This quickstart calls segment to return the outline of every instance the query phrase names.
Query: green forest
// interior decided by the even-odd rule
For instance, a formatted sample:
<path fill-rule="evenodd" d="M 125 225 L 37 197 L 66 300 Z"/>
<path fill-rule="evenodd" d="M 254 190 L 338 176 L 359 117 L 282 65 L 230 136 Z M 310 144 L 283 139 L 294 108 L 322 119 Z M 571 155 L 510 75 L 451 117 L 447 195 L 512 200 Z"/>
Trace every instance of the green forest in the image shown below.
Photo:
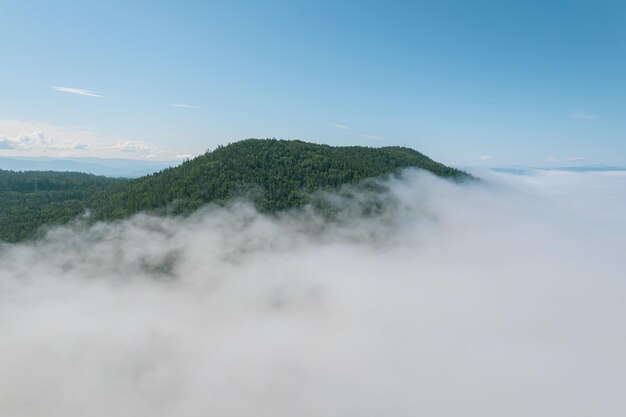
<path fill-rule="evenodd" d="M 0 240 L 15 242 L 32 236 L 34 232 L 42 226 L 65 223 L 84 213 L 90 200 L 98 193 L 111 188 L 115 185 L 127 181 L 80 173 L 43 171 L 16 172 L 0 170 Z"/>
<path fill-rule="evenodd" d="M 159 214 L 188 214 L 208 203 L 222 203 L 235 198 L 250 199 L 262 212 L 271 213 L 301 206 L 311 202 L 310 195 L 319 190 L 336 190 L 344 184 L 356 184 L 368 178 L 394 174 L 405 168 L 412 167 L 420 168 L 442 177 L 458 180 L 469 178 L 468 174 L 436 162 L 413 149 L 402 147 L 390 147 L 374 148 L 357 146 L 335 147 L 304 142 L 296 140 L 248 139 L 217 148 L 175 167 L 133 180 L 107 178 L 80 173 L 60 172 L 24 172 L 0 171 L 0 240 L 16 242 L 33 236 L 47 226 L 65 223 L 90 211 L 90 221 L 120 219 L 141 211 L 147 211 Z"/>

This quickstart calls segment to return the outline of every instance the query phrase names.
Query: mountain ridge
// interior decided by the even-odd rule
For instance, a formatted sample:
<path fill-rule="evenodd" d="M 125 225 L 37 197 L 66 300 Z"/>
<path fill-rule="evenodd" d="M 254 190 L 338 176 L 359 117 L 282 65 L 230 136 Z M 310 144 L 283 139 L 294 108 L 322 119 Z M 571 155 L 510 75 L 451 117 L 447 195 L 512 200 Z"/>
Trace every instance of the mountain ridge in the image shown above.
<path fill-rule="evenodd" d="M 454 180 L 462 180 L 472 177 L 464 172 L 441 164 L 410 148 L 394 146 L 377 148 L 354 146 L 335 147 L 294 140 L 262 139 L 247 139 L 216 148 L 181 164 L 135 179 L 116 179 L 77 173 L 26 172 L 14 173 L 0 170 L 0 240 L 17 241 L 30 237 L 40 227 L 65 223 L 89 210 L 93 221 L 122 219 L 142 211 L 158 214 L 186 215 L 209 203 L 219 204 L 238 198 L 250 199 L 261 212 L 271 213 L 298 207 L 311 203 L 310 196 L 319 190 L 334 191 L 347 184 L 358 184 L 367 179 L 397 174 L 403 169 L 414 167 L 426 170 L 436 175 Z"/>
<path fill-rule="evenodd" d="M 97 203 L 105 209 L 95 212 L 98 219 L 121 218 L 141 210 L 163 208 L 168 202 L 177 201 L 177 206 L 172 209 L 175 214 L 190 213 L 205 203 L 227 200 L 234 197 L 245 197 L 255 200 L 256 207 L 263 211 L 272 212 L 299 206 L 307 202 L 306 196 L 318 190 L 334 190 L 344 184 L 353 184 L 365 179 L 395 173 L 400 169 L 414 167 L 427 170 L 436 175 L 448 178 L 461 179 L 469 177 L 466 173 L 443 165 L 410 148 L 393 146 L 377 148 L 357 146 L 335 146 L 317 144 L 296 140 L 260 139 L 247 139 L 222 146 L 181 164 L 121 185 L 122 189 L 108 194 Z M 141 195 L 152 196 L 147 199 Z"/>

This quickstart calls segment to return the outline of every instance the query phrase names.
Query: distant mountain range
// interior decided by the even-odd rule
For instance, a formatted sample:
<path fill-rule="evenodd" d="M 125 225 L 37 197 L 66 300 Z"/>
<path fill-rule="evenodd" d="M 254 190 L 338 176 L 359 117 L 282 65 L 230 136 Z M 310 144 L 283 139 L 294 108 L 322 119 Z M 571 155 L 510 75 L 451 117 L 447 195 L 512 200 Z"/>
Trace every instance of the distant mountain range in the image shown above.
<path fill-rule="evenodd" d="M 90 210 L 89 221 L 121 219 L 143 210 L 155 214 L 186 215 L 208 203 L 221 204 L 235 198 L 247 198 L 262 212 L 270 213 L 314 203 L 315 192 L 321 190 L 334 191 L 346 184 L 366 184 L 366 179 L 394 174 L 408 167 L 421 168 L 441 177 L 457 180 L 472 178 L 464 172 L 441 164 L 410 148 L 400 147 L 369 148 L 356 146 L 338 147 L 303 142 L 271 139 L 248 139 L 218 148 L 179 165 L 135 179 L 112 178 L 81 173 L 44 171 L 13 172 L 0 169 L 0 240 L 17 241 L 30 237 L 36 230 L 49 225 L 62 224 Z M 126 160 L 106 160 L 115 162 L 120 171 L 129 167 Z M 369 191 L 376 190 L 376 184 L 369 184 Z M 81 159 L 84 164 L 94 159 Z"/>
<path fill-rule="evenodd" d="M 136 178 L 156 172 L 166 168 L 172 167 L 181 164 L 183 161 L 155 161 L 86 157 L 71 157 L 63 158 L 41 157 L 4 157 L 0 156 L 0 169 L 15 171 L 46 171 L 69 172 L 79 172 L 116 178 Z"/>

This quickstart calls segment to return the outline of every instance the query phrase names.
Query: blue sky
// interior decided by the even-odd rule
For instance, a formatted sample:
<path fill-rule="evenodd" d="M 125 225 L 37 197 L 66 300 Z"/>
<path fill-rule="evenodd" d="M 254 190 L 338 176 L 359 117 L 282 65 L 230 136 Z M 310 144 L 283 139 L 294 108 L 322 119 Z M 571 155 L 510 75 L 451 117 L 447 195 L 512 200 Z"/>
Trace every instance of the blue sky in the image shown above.
<path fill-rule="evenodd" d="M 406 145 L 419 150 L 440 161 L 459 166 L 480 165 L 547 165 L 602 164 L 626 165 L 626 4 L 622 1 L 412 1 L 408 2 L 152 1 L 36 1 L 0 0 L 0 155 L 74 155 L 166 159 L 194 155 L 223 144 L 250 137 L 294 138 L 336 145 Z"/>

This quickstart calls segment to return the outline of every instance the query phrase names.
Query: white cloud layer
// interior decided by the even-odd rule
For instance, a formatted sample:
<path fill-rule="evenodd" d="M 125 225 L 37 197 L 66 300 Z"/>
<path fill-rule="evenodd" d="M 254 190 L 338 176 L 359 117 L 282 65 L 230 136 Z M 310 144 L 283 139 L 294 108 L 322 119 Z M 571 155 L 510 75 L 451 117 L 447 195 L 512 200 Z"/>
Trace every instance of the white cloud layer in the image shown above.
<path fill-rule="evenodd" d="M 462 186 L 411 172 L 402 179 L 389 182 L 388 209 L 377 216 L 358 215 L 359 193 L 350 198 L 328 197 L 337 204 L 352 208 L 341 225 L 332 225 L 311 214 L 290 214 L 277 219 L 261 216 L 247 205 L 207 209 L 187 219 L 159 219 L 141 215 L 127 221 L 85 229 L 78 225 L 53 231 L 42 241 L 0 248 L 0 415 L 15 416 L 229 416 L 288 417 L 326 416 L 551 417 L 626 416 L 626 359 L 624 255 L 626 246 L 626 175 L 618 173 L 537 173 L 531 176 L 491 175 L 484 181 Z"/>
<path fill-rule="evenodd" d="M 160 160 L 189 158 L 190 154 L 170 149 L 164 149 L 146 142 L 127 140 L 97 134 L 87 129 L 58 126 L 46 123 L 10 120 L 0 120 L 0 156 L 45 156 L 54 157 L 87 156 L 111 158 L 150 159 Z"/>

